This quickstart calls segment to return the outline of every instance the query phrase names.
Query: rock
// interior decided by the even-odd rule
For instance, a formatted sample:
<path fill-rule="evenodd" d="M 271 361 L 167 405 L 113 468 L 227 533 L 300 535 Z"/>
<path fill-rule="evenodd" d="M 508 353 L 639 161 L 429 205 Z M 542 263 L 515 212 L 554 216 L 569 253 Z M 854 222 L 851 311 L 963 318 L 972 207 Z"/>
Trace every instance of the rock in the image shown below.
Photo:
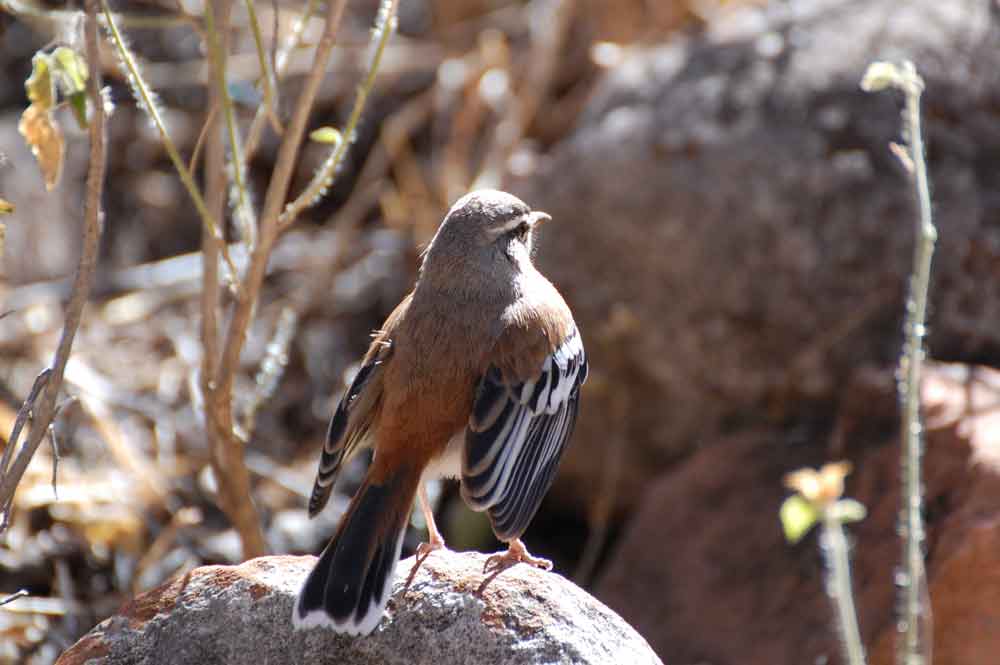
<path fill-rule="evenodd" d="M 541 266 L 567 298 L 583 331 L 593 370 L 581 405 L 581 420 L 552 495 L 585 504 L 594 502 L 611 454 L 623 455 L 617 494 L 619 508 L 631 508 L 652 476 L 721 433 L 784 422 L 810 412 L 835 409 L 844 381 L 861 365 L 890 366 L 897 355 L 915 222 L 914 195 L 907 176 L 887 146 L 899 138 L 899 95 L 863 93 L 858 83 L 871 60 L 911 58 L 926 80 L 925 131 L 940 239 L 934 261 L 930 346 L 938 358 L 968 361 L 1000 356 L 1000 285 L 994 270 L 1000 259 L 1000 169 L 996 168 L 1000 131 L 995 114 L 1000 85 L 996 16 L 982 0 L 870 0 L 797 0 L 731 10 L 701 35 L 631 52 L 601 82 L 576 129 L 529 177 L 509 180 L 506 187 L 556 220 L 542 232 Z M 620 397 L 625 406 L 620 416 L 610 418 Z"/>
<path fill-rule="evenodd" d="M 869 398 L 848 401 L 838 417 L 835 437 L 810 441 L 799 431 L 759 430 L 725 438 L 699 452 L 654 483 L 596 587 L 596 593 L 642 633 L 665 662 L 704 662 L 716 665 L 770 665 L 774 663 L 840 662 L 840 653 L 832 633 L 831 609 L 822 585 L 824 570 L 815 533 L 794 547 L 784 543 L 777 515 L 783 497 L 782 476 L 789 471 L 846 457 L 854 463 L 845 493 L 867 505 L 868 518 L 851 527 L 853 580 L 863 638 L 871 648 L 872 665 L 892 664 L 895 608 L 893 574 L 902 549 L 895 532 L 899 505 L 899 446 L 892 422 L 879 414 L 880 405 L 893 402 L 893 373 L 866 371 L 846 388 Z M 1000 584 L 1000 413 L 994 410 L 1000 396 L 1000 371 L 931 363 L 923 385 L 928 434 L 925 468 L 928 567 L 934 626 L 934 662 L 943 665 L 995 664 L 1000 642 Z"/>
<path fill-rule="evenodd" d="M 58 665 L 90 663 L 124 664 L 153 663 L 161 664 L 300 663 L 447 665 L 454 663 L 630 663 L 660 663 L 643 638 L 611 611 L 561 576 L 521 565 L 504 572 L 488 586 L 482 599 L 473 595 L 483 578 L 484 554 L 437 552 L 430 556 L 404 597 L 401 586 L 413 563 L 412 558 L 399 562 L 389 616 L 368 638 L 351 638 L 320 628 L 296 632 L 290 624 L 295 595 L 316 559 L 311 556 L 271 556 L 254 559 L 237 566 L 203 566 L 136 598 L 95 628 L 61 656 Z"/>

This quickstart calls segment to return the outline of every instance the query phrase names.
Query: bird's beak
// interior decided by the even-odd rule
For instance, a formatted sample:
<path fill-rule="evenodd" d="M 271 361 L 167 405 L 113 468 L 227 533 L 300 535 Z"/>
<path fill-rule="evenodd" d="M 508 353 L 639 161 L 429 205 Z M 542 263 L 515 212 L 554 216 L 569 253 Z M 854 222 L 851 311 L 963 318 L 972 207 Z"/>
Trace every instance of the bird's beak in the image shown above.
<path fill-rule="evenodd" d="M 529 214 L 528 219 L 530 225 L 533 229 L 543 223 L 549 221 L 553 218 L 548 214 L 544 212 L 537 211 Z"/>

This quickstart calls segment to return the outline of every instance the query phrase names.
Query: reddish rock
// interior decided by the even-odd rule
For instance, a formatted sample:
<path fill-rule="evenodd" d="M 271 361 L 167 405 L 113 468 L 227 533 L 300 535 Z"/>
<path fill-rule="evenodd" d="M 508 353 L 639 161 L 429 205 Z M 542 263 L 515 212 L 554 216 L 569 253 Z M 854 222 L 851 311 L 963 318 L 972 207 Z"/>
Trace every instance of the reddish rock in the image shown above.
<path fill-rule="evenodd" d="M 775 663 L 839 661 L 839 650 L 832 636 L 831 610 L 822 585 L 824 571 L 814 533 L 794 547 L 784 543 L 777 517 L 783 497 L 782 475 L 796 468 L 847 457 L 854 463 L 854 473 L 848 478 L 847 494 L 868 506 L 868 518 L 851 528 L 854 585 L 863 637 L 872 648 L 872 665 L 891 664 L 895 600 L 892 575 L 901 549 L 895 530 L 899 503 L 899 453 L 893 409 L 892 373 L 865 372 L 843 389 L 866 397 L 846 400 L 833 434 L 813 441 L 800 432 L 759 430 L 723 439 L 703 449 L 653 485 L 597 587 L 597 595 L 640 630 L 666 662 L 709 662 L 715 665 L 771 665 Z M 923 386 L 929 440 L 925 461 L 928 567 L 934 619 L 934 662 L 938 665 L 994 665 L 1000 646 L 1000 454 L 1000 372 L 931 363 Z"/>

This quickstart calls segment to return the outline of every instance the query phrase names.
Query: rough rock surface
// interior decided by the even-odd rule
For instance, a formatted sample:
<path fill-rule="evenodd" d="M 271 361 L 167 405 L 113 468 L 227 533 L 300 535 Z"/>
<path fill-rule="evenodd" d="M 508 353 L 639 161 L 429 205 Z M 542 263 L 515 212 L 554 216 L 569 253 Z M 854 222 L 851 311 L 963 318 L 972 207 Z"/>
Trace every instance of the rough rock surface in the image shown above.
<path fill-rule="evenodd" d="M 853 393 L 839 414 L 835 435 L 827 442 L 803 441 L 800 433 L 776 430 L 741 434 L 706 447 L 653 485 L 597 587 L 597 595 L 645 635 L 665 662 L 723 665 L 767 665 L 787 663 L 840 662 L 840 652 L 832 635 L 831 610 L 822 585 L 824 571 L 815 533 L 794 547 L 784 543 L 777 515 L 784 496 L 781 475 L 800 466 L 847 458 L 855 464 L 845 492 L 866 505 L 869 517 L 851 528 L 854 589 L 863 637 L 870 648 L 872 665 L 893 663 L 894 603 L 893 571 L 901 550 L 895 528 L 899 504 L 899 450 L 894 418 L 886 419 L 895 398 L 892 374 L 881 370 L 861 371 L 846 389 Z M 993 665 L 1000 650 L 1000 410 L 1000 371 L 956 365 L 931 365 L 924 386 L 924 407 L 927 413 L 928 441 L 925 463 L 928 568 L 934 621 L 933 660 L 939 665 Z"/>
<path fill-rule="evenodd" d="M 400 561 L 388 616 L 370 637 L 359 638 L 340 636 L 321 628 L 295 632 L 290 621 L 295 596 L 316 557 L 271 556 L 251 560 L 239 566 L 204 566 L 135 598 L 116 615 L 98 625 L 58 659 L 58 665 L 90 663 L 179 665 L 183 664 L 308 663 L 403 665 L 591 663 L 655 664 L 660 662 L 643 638 L 605 606 L 561 576 L 520 565 L 503 573 L 488 586 L 482 598 L 473 595 L 483 578 L 484 554 L 437 552 L 430 556 L 404 597 L 401 586 L 413 563 L 413 558 Z"/>
<path fill-rule="evenodd" d="M 630 53 L 606 75 L 574 133 L 529 175 L 506 183 L 515 193 L 556 219 L 543 233 L 539 261 L 573 307 L 591 357 L 592 378 L 584 390 L 580 424 L 561 471 L 557 493 L 588 502 L 594 499 L 611 448 L 624 439 L 622 477 L 616 493 L 621 506 L 633 505 L 650 477 L 718 434 L 800 417 L 804 410 L 833 410 L 850 373 L 861 364 L 891 365 L 897 353 L 915 218 L 912 187 L 888 146 L 899 139 L 899 95 L 866 93 L 858 88 L 864 70 L 872 60 L 912 58 L 926 80 L 925 133 L 940 240 L 934 263 L 930 345 L 938 358 L 971 362 L 1000 357 L 1000 284 L 995 272 L 1000 259 L 1000 168 L 1000 123 L 995 122 L 1000 80 L 997 15 L 986 0 L 792 0 L 732 11 L 702 35 Z"/>

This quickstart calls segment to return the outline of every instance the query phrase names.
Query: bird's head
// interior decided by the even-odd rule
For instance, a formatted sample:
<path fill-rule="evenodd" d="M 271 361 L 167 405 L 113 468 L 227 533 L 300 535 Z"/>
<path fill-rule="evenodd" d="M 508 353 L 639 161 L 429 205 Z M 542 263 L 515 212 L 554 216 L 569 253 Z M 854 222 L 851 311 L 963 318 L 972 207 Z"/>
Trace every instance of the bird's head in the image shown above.
<path fill-rule="evenodd" d="M 540 224 L 552 218 L 546 213 L 533 211 L 520 199 L 508 193 L 496 190 L 485 189 L 471 192 L 456 201 L 447 214 L 425 253 L 421 271 L 423 277 L 442 278 L 441 272 L 449 271 L 449 279 L 460 280 L 465 278 L 472 279 L 474 274 L 486 274 L 498 280 L 510 279 L 518 273 L 530 269 L 533 233 Z"/>

